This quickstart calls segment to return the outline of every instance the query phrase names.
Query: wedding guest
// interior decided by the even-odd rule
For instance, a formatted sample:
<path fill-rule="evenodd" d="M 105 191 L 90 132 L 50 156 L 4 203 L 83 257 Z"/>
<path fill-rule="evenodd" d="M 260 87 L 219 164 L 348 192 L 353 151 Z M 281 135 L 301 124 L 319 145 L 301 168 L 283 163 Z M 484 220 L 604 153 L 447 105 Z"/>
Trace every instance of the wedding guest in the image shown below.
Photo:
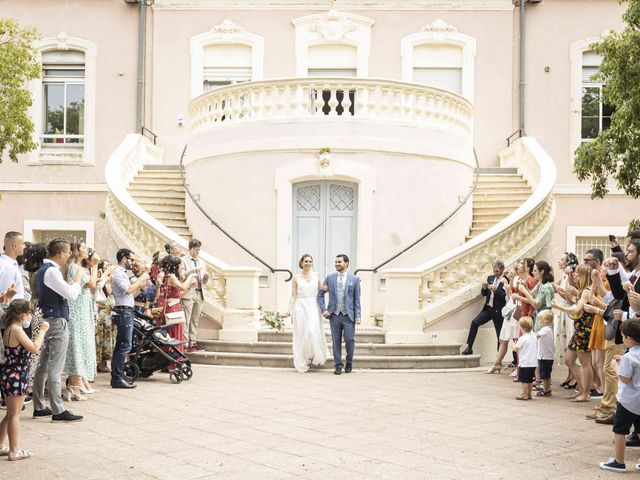
<path fill-rule="evenodd" d="M 151 310 L 155 305 L 156 295 L 156 286 L 150 281 L 149 285 L 138 293 L 134 298 L 134 309 L 137 313 L 152 317 Z M 132 272 L 134 276 L 129 280 L 135 283 L 135 280 L 148 271 L 148 269 L 143 261 L 136 259 L 132 264 Z"/>
<path fill-rule="evenodd" d="M 483 307 L 476 317 L 472 320 L 469 331 L 466 348 L 461 354 L 466 355 L 473 354 L 473 346 L 478 331 L 481 326 L 490 321 L 493 321 L 498 340 L 503 321 L 502 310 L 506 302 L 506 293 L 503 285 L 500 281 L 503 275 L 505 266 L 501 260 L 495 260 L 492 265 L 493 270 L 493 274 L 488 276 L 486 281 L 482 285 L 481 293 L 485 298 L 485 302 Z"/>
<path fill-rule="evenodd" d="M 0 291 L 6 291 L 11 285 L 15 285 L 17 292 L 14 299 L 20 299 L 25 298 L 25 293 L 22 275 L 17 260 L 18 256 L 23 255 L 24 249 L 24 239 L 21 233 L 13 231 L 5 233 L 4 242 L 4 251 L 0 255 Z"/>
<path fill-rule="evenodd" d="M 514 275 L 513 271 L 507 271 L 501 280 L 505 291 L 507 300 L 503 313 L 503 322 L 499 337 L 499 348 L 495 359 L 492 366 L 485 372 L 487 374 L 500 373 L 502 368 L 502 361 L 507 351 L 509 341 L 513 340 L 515 344 L 519 335 L 519 326 L 518 321 L 521 316 L 520 303 L 513 294 L 513 285 L 519 283 L 521 279 L 520 275 L 525 263 L 521 260 L 516 263 L 514 270 L 518 273 Z M 514 360 L 514 367 L 517 363 L 517 356 Z"/>
<path fill-rule="evenodd" d="M 531 317 L 521 317 L 519 323 L 522 334 L 517 343 L 514 349 L 518 354 L 519 358 L 519 365 L 518 380 L 522 385 L 522 394 L 516 397 L 517 400 L 532 400 L 532 385 L 537 365 L 538 367 L 537 354 L 537 338 L 532 334 L 533 323 Z"/>
<path fill-rule="evenodd" d="M 31 452 L 19 448 L 19 419 L 29 384 L 29 354 L 37 353 L 40 349 L 49 326 L 48 322 L 43 322 L 33 343 L 23 329 L 23 324 L 30 322 L 32 311 L 29 301 L 22 299 L 18 299 L 11 302 L 6 312 L 6 318 L 8 325 L 3 336 L 5 362 L 0 374 L 0 386 L 5 396 L 7 404 L 7 412 L 0 424 L 0 456 L 7 455 L 9 461 L 23 460 L 31 457 Z M 9 447 L 4 447 L 7 437 L 9 442 Z"/>
<path fill-rule="evenodd" d="M 561 295 L 567 292 L 570 286 L 569 282 L 575 268 L 579 263 L 576 255 L 570 252 L 565 252 L 561 256 L 558 262 L 560 276 L 554 287 L 556 291 L 555 301 L 563 307 L 567 307 L 571 304 Z M 565 363 L 565 352 L 573 333 L 573 321 L 566 312 L 556 311 L 554 330 L 558 338 L 557 349 L 561 362 Z M 575 388 L 576 383 L 568 369 L 566 379 L 559 385 L 564 388 L 571 389 Z"/>
<path fill-rule="evenodd" d="M 555 291 L 553 285 L 554 278 L 550 265 L 545 261 L 537 261 L 533 268 L 533 276 L 537 283 L 530 293 L 528 289 L 521 285 L 520 291 L 524 296 L 527 303 L 533 307 L 533 313 L 534 331 L 539 331 L 539 326 L 537 320 L 538 315 L 542 311 L 551 309 Z"/>
<path fill-rule="evenodd" d="M 82 274 L 80 286 L 82 291 L 79 296 L 69 302 L 69 340 L 65 365 L 65 373 L 68 377 L 67 388 L 67 400 L 87 400 L 86 393 L 96 393 L 88 383 L 94 380 L 96 372 L 95 333 L 95 325 L 94 321 L 95 307 L 92 292 L 97 283 L 97 267 L 99 259 L 96 253 L 88 248 L 85 242 L 74 242 L 71 246 L 71 255 L 68 261 L 67 281 L 71 282 L 78 274 Z"/>
<path fill-rule="evenodd" d="M 578 287 L 576 304 L 570 307 L 564 307 L 555 303 L 551 304 L 553 308 L 569 314 L 574 320 L 574 333 L 567 349 L 565 357 L 565 362 L 577 382 L 578 393 L 568 398 L 574 402 L 588 402 L 590 398 L 590 391 L 592 380 L 592 373 L 589 341 L 593 319 L 593 314 L 586 311 L 583 307 L 588 303 L 591 296 L 591 267 L 582 263 L 576 269 L 575 276 Z M 575 362 L 578 358 L 580 365 Z"/>
<path fill-rule="evenodd" d="M 542 386 L 535 396 L 547 397 L 551 396 L 551 376 L 554 360 L 555 349 L 553 328 L 554 315 L 551 310 L 544 310 L 539 315 L 539 319 L 541 327 L 538 333 L 533 334 L 538 338 L 537 353 L 539 374 L 542 381 Z"/>
<path fill-rule="evenodd" d="M 158 320 L 158 325 L 170 325 L 166 330 L 171 337 L 183 343 L 183 336 L 184 316 L 180 300 L 181 296 L 189 289 L 194 278 L 193 271 L 188 277 L 184 278 L 182 267 L 182 262 L 180 257 L 169 255 L 163 261 L 162 269 L 164 273 L 163 280 L 160 290 L 157 306 L 161 311 Z M 178 347 L 182 351 L 182 345 Z M 170 318 L 174 316 L 177 320 Z"/>
<path fill-rule="evenodd" d="M 28 281 L 30 288 L 31 295 L 30 299 L 33 312 L 30 329 L 32 339 L 38 335 L 42 319 L 42 313 L 39 307 L 39 297 L 36 285 L 36 272 L 42 265 L 47 255 L 46 246 L 44 243 L 31 244 L 31 245 L 25 249 L 25 261 L 24 268 L 28 275 Z M 30 387 L 33 387 L 33 379 L 38 362 L 40 353 L 31 354 L 30 363 L 30 374 L 29 379 Z"/>
<path fill-rule="evenodd" d="M 49 323 L 50 327 L 45 336 L 37 368 L 34 377 L 33 389 L 34 397 L 34 418 L 42 418 L 51 416 L 53 422 L 68 422 L 82 420 L 82 416 L 73 414 L 64 408 L 61 393 L 60 377 L 64 367 L 69 338 L 68 326 L 69 316 L 68 300 L 75 300 L 80 294 L 81 289 L 80 284 L 84 272 L 79 270 L 71 285 L 64 280 L 60 268 L 65 266 L 71 253 L 70 242 L 60 238 L 55 238 L 47 246 L 48 257 L 36 273 L 36 286 L 39 297 L 39 304 L 43 314 L 43 319 Z M 44 400 L 45 379 L 47 380 L 49 397 L 51 408 L 46 407 Z"/>
<path fill-rule="evenodd" d="M 182 307 L 185 315 L 185 340 L 188 352 L 198 351 L 200 347 L 197 343 L 197 337 L 199 321 L 201 315 L 204 302 L 204 285 L 206 285 L 209 279 L 205 264 L 199 256 L 201 247 L 201 242 L 195 238 L 189 241 L 189 247 L 188 254 L 182 257 L 182 267 L 185 275 L 194 274 L 194 281 L 189 289 L 185 292 L 181 298 Z"/>
<path fill-rule="evenodd" d="M 134 307 L 134 296 L 148 286 L 149 275 L 145 273 L 131 284 L 127 270 L 132 269 L 133 253 L 130 249 L 122 248 L 116 254 L 118 265 L 112 275 L 113 279 L 112 288 L 115 302 L 112 319 L 117 329 L 116 344 L 112 354 L 111 371 L 111 388 L 128 389 L 135 388 L 136 384 L 128 382 L 124 377 L 124 366 L 126 358 L 131 349 L 132 343 Z"/>
<path fill-rule="evenodd" d="M 111 275 L 115 269 L 107 260 L 101 260 L 98 265 L 98 278 L 96 287 L 94 291 L 94 298 L 97 310 L 96 329 L 96 355 L 97 371 L 100 373 L 110 373 L 109 360 L 111 360 L 112 353 L 115 340 L 115 330 L 111 318 L 112 309 L 114 305 L 114 300 L 111 287 L 112 278 Z"/>
<path fill-rule="evenodd" d="M 626 472 L 625 457 L 625 436 L 629 434 L 631 426 L 640 420 L 640 320 L 634 319 L 622 323 L 621 330 L 624 344 L 629 350 L 625 355 L 621 357 L 617 369 L 619 382 L 617 398 L 618 402 L 613 427 L 615 456 L 608 461 L 599 463 L 600 469 L 618 472 Z M 640 471 L 640 463 L 635 468 Z"/>

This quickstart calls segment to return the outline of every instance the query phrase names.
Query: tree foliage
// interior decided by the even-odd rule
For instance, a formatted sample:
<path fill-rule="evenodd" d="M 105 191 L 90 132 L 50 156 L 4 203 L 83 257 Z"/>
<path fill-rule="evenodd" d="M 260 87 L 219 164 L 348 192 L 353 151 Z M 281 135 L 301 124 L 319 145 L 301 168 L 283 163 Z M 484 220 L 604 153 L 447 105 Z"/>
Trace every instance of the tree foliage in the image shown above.
<path fill-rule="evenodd" d="M 41 67 L 33 43 L 39 37 L 35 29 L 22 28 L 15 20 L 0 18 L 0 163 L 5 150 L 11 160 L 17 162 L 18 155 L 32 150 L 38 146 L 32 140 L 34 126 L 27 112 L 32 103 L 31 93 L 27 89 L 27 81 L 40 77 Z"/>
<path fill-rule="evenodd" d="M 592 198 L 603 198 L 608 192 L 608 184 L 611 179 L 615 180 L 618 187 L 635 198 L 640 197 L 640 0 L 628 0 L 628 7 L 623 17 L 626 24 L 625 29 L 619 33 L 611 32 L 604 36 L 602 41 L 592 46 L 593 50 L 604 58 L 600 67 L 599 79 L 604 82 L 603 93 L 603 102 L 614 107 L 610 128 L 601 131 L 593 142 L 585 142 L 576 151 L 574 170 L 580 181 L 590 180 L 592 185 Z"/>

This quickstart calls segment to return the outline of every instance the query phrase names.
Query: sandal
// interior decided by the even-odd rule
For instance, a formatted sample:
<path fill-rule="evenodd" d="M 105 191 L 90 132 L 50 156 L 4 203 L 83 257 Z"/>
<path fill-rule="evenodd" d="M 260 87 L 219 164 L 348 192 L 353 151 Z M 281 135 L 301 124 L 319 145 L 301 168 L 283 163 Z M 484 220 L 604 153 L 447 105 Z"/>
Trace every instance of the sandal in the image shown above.
<path fill-rule="evenodd" d="M 571 399 L 570 400 L 571 402 L 578 403 L 585 403 L 590 401 L 592 399 L 589 397 L 580 398 L 579 396 Z"/>
<path fill-rule="evenodd" d="M 8 447 L 6 447 L 1 449 L 0 450 L 0 457 L 3 457 L 8 456 L 10 451 Z"/>
<path fill-rule="evenodd" d="M 525 401 L 532 400 L 530 399 L 532 398 L 527 396 L 523 394 L 519 396 L 516 396 L 515 399 L 518 400 Z"/>
<path fill-rule="evenodd" d="M 568 390 L 575 389 L 577 386 L 577 382 L 572 383 L 574 384 L 568 384 L 563 387 L 563 388 Z"/>
<path fill-rule="evenodd" d="M 19 450 L 13 454 L 10 451 L 8 455 L 8 460 L 11 461 L 15 461 L 27 459 L 31 457 L 32 456 L 30 452 L 26 450 Z"/>
<path fill-rule="evenodd" d="M 536 396 L 541 397 L 550 397 L 552 394 L 551 390 L 546 391 L 542 389 L 541 389 L 536 392 Z"/>

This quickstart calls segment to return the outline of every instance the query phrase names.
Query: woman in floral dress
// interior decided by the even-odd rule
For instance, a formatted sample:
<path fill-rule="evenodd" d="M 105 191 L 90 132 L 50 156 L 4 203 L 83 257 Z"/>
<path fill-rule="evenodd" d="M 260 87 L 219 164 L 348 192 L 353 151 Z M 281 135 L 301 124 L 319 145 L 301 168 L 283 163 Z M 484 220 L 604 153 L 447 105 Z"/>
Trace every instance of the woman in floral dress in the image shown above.
<path fill-rule="evenodd" d="M 113 348 L 115 343 L 116 331 L 111 319 L 112 308 L 114 307 L 115 303 L 111 288 L 112 274 L 115 269 L 107 260 L 103 260 L 98 265 L 98 279 L 96 288 L 94 294 L 97 310 L 96 335 L 96 353 L 97 371 L 103 373 L 110 373 L 109 361 L 112 357 Z"/>
<path fill-rule="evenodd" d="M 81 282 L 81 294 L 74 300 L 69 302 L 69 320 L 68 324 L 69 340 L 64 372 L 68 376 L 67 387 L 67 400 L 86 400 L 85 393 L 96 393 L 88 383 L 94 380 L 96 372 L 95 333 L 95 325 L 94 320 L 95 308 L 93 296 L 91 291 L 97 284 L 97 265 L 100 259 L 94 254 L 90 254 L 89 250 L 84 242 L 74 242 L 71 246 L 72 255 L 69 259 L 66 279 L 70 283 L 74 280 L 80 269 L 84 269 L 85 273 Z"/>

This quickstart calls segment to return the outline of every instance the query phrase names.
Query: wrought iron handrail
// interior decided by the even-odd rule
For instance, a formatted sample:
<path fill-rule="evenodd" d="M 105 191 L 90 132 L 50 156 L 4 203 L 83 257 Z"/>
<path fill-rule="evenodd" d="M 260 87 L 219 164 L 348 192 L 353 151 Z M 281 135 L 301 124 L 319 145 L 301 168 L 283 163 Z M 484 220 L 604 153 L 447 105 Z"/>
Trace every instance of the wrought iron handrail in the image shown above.
<path fill-rule="evenodd" d="M 183 186 L 185 191 L 196 206 L 205 217 L 228 238 L 243 250 L 267 268 L 271 273 L 280 272 L 284 272 L 289 274 L 289 277 L 284 282 L 289 282 L 293 276 L 293 272 L 288 269 L 275 269 L 251 251 L 239 241 L 236 239 L 229 233 L 205 211 L 196 197 L 190 190 L 186 181 L 183 161 L 187 148 L 187 144 L 185 144 L 180 159 L 180 173 Z"/>
<path fill-rule="evenodd" d="M 509 147 L 513 141 L 518 139 L 524 136 L 526 136 L 526 132 L 522 129 L 519 128 L 506 138 L 506 143 L 508 148 Z"/>
<path fill-rule="evenodd" d="M 479 177 L 479 164 L 477 154 L 474 147 L 473 151 L 476 168 L 474 170 L 474 181 L 464 200 L 439 223 L 425 234 L 399 252 L 394 255 L 372 269 L 362 269 L 362 268 L 355 270 L 354 274 L 358 274 L 360 271 L 377 273 L 378 270 L 403 254 L 428 237 L 441 227 L 463 207 L 471 197 L 475 190 L 476 189 Z"/>
<path fill-rule="evenodd" d="M 151 136 L 152 141 L 153 139 L 153 144 L 156 145 L 157 141 L 158 135 L 146 127 L 145 126 L 141 126 L 140 131 L 141 135 L 145 136 L 145 132 L 149 133 Z"/>

